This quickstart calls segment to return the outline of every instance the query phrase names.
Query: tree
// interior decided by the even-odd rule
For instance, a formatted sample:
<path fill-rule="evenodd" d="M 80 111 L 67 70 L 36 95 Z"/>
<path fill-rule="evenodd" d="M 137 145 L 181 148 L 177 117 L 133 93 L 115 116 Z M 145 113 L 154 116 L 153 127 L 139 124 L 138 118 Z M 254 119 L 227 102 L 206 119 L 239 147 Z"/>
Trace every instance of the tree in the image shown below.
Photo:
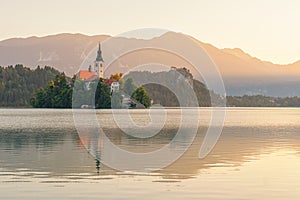
<path fill-rule="evenodd" d="M 151 102 L 149 96 L 148 96 L 146 91 L 145 88 L 141 87 L 138 88 L 133 92 L 132 97 L 133 98 L 139 102 L 143 105 L 146 107 L 144 108 L 149 108 L 151 104 Z"/>
<path fill-rule="evenodd" d="M 103 79 L 101 78 L 100 77 L 97 87 L 95 97 L 95 107 L 98 108 L 106 109 L 111 108 L 110 87 L 109 89 L 109 86 L 105 84 Z"/>
<path fill-rule="evenodd" d="M 127 80 L 125 81 L 123 91 L 128 95 L 132 95 L 136 88 L 137 87 L 133 84 L 133 80 L 131 78 L 127 78 L 129 79 L 125 79 Z"/>
<path fill-rule="evenodd" d="M 38 66 L 35 70 L 25 67 L 22 65 L 16 65 L 15 67 L 11 66 L 5 67 L 0 67 L 0 106 L 7 107 L 30 107 L 30 100 L 34 94 L 38 89 L 46 86 L 49 81 L 54 79 L 56 75 L 60 75 L 60 72 L 51 67 L 47 67 L 41 68 Z"/>
<path fill-rule="evenodd" d="M 110 79 L 115 79 L 113 80 L 119 81 L 122 77 L 123 74 L 121 73 L 115 73 L 117 74 L 112 74 L 110 77 Z"/>
<path fill-rule="evenodd" d="M 31 100 L 31 104 L 33 107 L 40 108 L 71 108 L 72 106 L 72 95 L 73 87 L 69 84 L 69 80 L 68 79 L 65 75 L 64 73 L 61 74 L 56 76 L 54 80 L 49 82 L 45 88 L 37 90 L 34 96 Z"/>

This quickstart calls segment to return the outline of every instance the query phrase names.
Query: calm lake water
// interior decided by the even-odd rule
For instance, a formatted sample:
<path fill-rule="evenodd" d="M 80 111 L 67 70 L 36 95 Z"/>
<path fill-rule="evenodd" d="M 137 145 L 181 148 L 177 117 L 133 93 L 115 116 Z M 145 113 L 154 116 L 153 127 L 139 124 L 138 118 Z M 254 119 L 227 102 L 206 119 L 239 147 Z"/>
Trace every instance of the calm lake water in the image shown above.
<path fill-rule="evenodd" d="M 212 152 L 202 160 L 198 158 L 199 150 L 207 128 L 207 123 L 210 118 L 209 109 L 200 109 L 201 118 L 199 131 L 193 144 L 183 156 L 170 166 L 158 171 L 145 173 L 123 172 L 114 170 L 98 162 L 87 151 L 82 140 L 78 135 L 74 125 L 72 110 L 6 109 L 0 109 L 0 199 L 125 199 L 162 199 L 203 199 L 207 200 L 216 199 L 260 199 L 289 199 L 300 199 L 300 109 L 292 108 L 229 108 L 226 115 L 224 127 L 221 137 Z M 114 124 L 109 110 L 96 111 L 99 122 L 105 124 L 106 135 L 118 146 L 134 151 L 154 149 L 168 143 L 173 137 L 178 125 L 178 109 L 168 109 L 168 115 L 169 121 L 164 129 L 164 133 L 148 139 L 140 139 L 121 134 Z M 139 110 L 130 110 L 133 119 L 142 124 L 149 120 L 147 111 Z"/>

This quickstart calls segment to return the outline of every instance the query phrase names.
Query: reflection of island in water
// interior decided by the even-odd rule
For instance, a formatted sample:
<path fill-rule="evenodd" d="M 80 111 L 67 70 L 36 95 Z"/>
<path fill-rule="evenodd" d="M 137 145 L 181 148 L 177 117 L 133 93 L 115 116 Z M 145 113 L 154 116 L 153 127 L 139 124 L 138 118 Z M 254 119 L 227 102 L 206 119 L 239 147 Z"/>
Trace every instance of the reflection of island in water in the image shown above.
<path fill-rule="evenodd" d="M 213 150 L 205 159 L 199 159 L 198 156 L 203 137 L 207 129 L 203 127 L 199 129 L 198 134 L 194 142 L 189 149 L 185 152 L 183 156 L 172 164 L 165 168 L 157 172 L 164 178 L 169 179 L 182 179 L 191 178 L 196 175 L 201 174 L 201 171 L 207 169 L 215 167 L 237 167 L 245 162 L 257 159 L 258 156 L 271 153 L 277 150 L 291 150 L 300 151 L 299 143 L 300 141 L 300 137 L 295 130 L 294 132 L 287 133 L 285 127 L 271 129 L 268 127 L 255 129 L 251 127 L 225 127 L 222 136 Z M 171 140 L 176 133 L 177 130 L 169 130 L 169 134 L 157 136 L 149 139 L 139 139 L 126 135 L 119 130 L 110 130 L 110 134 L 109 137 L 112 142 L 123 149 L 134 152 L 139 152 L 135 149 L 138 145 L 141 152 L 149 152 L 160 148 Z M 113 170 L 103 165 L 102 170 Z"/>
<path fill-rule="evenodd" d="M 85 174 L 85 176 L 94 176 L 97 172 L 101 175 L 115 175 L 120 173 L 101 164 L 101 140 L 94 134 L 87 133 L 84 137 L 79 138 L 73 126 L 67 127 L 55 128 L 47 126 L 31 128 L 29 126 L 22 129 L 18 129 L 1 127 L 0 132 L 0 156 L 1 170 L 10 171 L 16 171 L 23 169 L 29 171 L 47 172 L 52 177 L 68 176 L 71 174 Z M 299 127 L 297 124 L 292 126 L 263 126 L 241 125 L 243 126 L 231 125 L 225 126 L 221 137 L 214 149 L 205 159 L 199 159 L 198 154 L 203 137 L 206 131 L 205 127 L 200 128 L 195 141 L 188 151 L 179 159 L 171 165 L 155 173 L 161 177 L 167 179 L 185 179 L 201 174 L 203 170 L 215 167 L 237 167 L 245 162 L 253 159 L 262 154 L 269 153 L 277 149 L 290 149 L 299 151 L 300 136 L 296 133 Z M 172 139 L 177 130 L 177 127 L 170 128 L 171 124 L 159 134 L 149 139 L 139 139 L 126 135 L 116 128 L 106 128 L 105 131 L 110 140 L 115 144 L 124 149 L 135 152 L 142 150 L 143 152 L 152 151 L 161 147 Z M 85 148 L 90 152 L 88 153 Z"/>
<path fill-rule="evenodd" d="M 99 170 L 99 175 L 114 175 L 120 173 L 101 164 L 101 141 L 96 134 L 90 134 L 87 129 L 87 133 L 79 138 L 73 124 L 72 110 L 32 110 L 0 110 L 2 124 L 0 124 L 0 158 L 1 170 L 15 172 L 21 170 L 43 172 L 55 177 L 68 176 L 72 174 L 84 174 L 84 176 L 94 176 Z M 299 151 L 300 136 L 297 132 L 300 126 L 298 121 L 299 115 L 298 109 L 284 110 L 277 109 L 271 110 L 237 110 L 233 109 L 228 112 L 222 136 L 213 150 L 205 159 L 198 159 L 200 146 L 206 131 L 205 127 L 200 128 L 195 141 L 188 151 L 173 164 L 155 173 L 166 179 L 172 178 L 176 179 L 189 178 L 201 174 L 204 170 L 216 167 L 237 167 L 261 155 L 282 149 Z M 177 110 L 170 110 L 170 119 L 160 134 L 148 139 L 138 139 L 127 135 L 122 132 L 112 123 L 110 125 L 109 111 L 99 111 L 100 121 L 106 124 L 104 130 L 110 140 L 121 148 L 134 152 L 145 152 L 157 149 L 170 142 L 177 130 L 178 121 Z M 143 114 L 141 110 L 131 110 L 133 119 L 141 119 Z M 44 118 L 45 114 L 48 118 L 45 122 Z M 16 125 L 15 120 L 19 121 Z M 90 153 L 87 152 L 86 147 Z"/>

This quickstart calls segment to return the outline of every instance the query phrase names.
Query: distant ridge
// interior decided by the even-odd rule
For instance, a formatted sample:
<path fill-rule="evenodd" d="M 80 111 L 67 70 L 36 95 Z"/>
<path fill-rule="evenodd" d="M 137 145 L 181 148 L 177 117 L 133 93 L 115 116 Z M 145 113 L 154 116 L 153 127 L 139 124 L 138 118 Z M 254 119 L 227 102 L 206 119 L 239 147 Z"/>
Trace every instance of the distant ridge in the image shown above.
<path fill-rule="evenodd" d="M 227 93 L 231 95 L 256 94 L 263 94 L 273 96 L 289 96 L 300 95 L 300 60 L 292 64 L 282 65 L 274 64 L 270 62 L 261 60 L 252 56 L 237 48 L 231 49 L 227 48 L 223 49 L 219 49 L 210 44 L 205 43 L 193 38 L 205 49 L 216 64 L 223 77 Z M 77 72 L 81 64 L 88 54 L 99 42 L 111 37 L 108 35 L 102 35 L 90 36 L 79 34 L 61 33 L 63 34 L 52 35 L 41 37 L 13 38 L 0 41 L 0 66 L 14 65 L 20 63 L 34 68 L 38 65 L 43 66 L 48 65 L 57 68 L 58 70 L 66 72 L 67 75 L 71 75 Z M 115 38 L 129 45 L 150 41 L 161 42 L 177 42 L 176 39 L 180 33 L 168 32 L 158 37 L 146 41 L 132 38 Z M 139 55 L 146 61 L 150 61 L 154 59 L 165 64 L 177 66 L 188 65 L 185 63 L 162 54 L 154 56 L 145 52 Z M 130 66 L 139 64 L 134 57 L 128 56 L 127 60 L 122 60 Z M 118 71 L 122 70 L 120 66 L 116 65 L 114 70 Z"/>

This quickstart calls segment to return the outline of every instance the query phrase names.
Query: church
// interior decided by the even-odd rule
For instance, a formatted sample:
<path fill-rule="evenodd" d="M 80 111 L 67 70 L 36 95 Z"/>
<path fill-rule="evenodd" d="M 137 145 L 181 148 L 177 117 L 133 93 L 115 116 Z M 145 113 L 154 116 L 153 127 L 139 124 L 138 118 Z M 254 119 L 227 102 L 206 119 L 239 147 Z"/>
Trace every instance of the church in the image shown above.
<path fill-rule="evenodd" d="M 99 44 L 97 54 L 97 56 L 94 62 L 94 67 L 92 68 L 91 64 L 88 68 L 88 70 L 81 70 L 77 73 L 77 77 L 86 82 L 86 88 L 89 89 L 89 87 L 90 83 L 98 78 L 103 78 L 104 80 L 104 61 L 102 55 L 101 46 L 100 42 Z M 110 86 L 110 90 L 111 96 L 115 91 L 119 91 L 120 84 L 117 80 L 111 79 L 107 79 L 106 78 L 105 83 Z"/>
<path fill-rule="evenodd" d="M 80 70 L 77 75 L 78 77 L 79 78 L 87 82 L 92 81 L 98 78 L 104 78 L 104 61 L 102 57 L 102 55 L 101 46 L 99 42 L 99 46 L 98 48 L 96 60 L 94 62 L 94 67 L 92 68 L 91 64 L 88 69 L 89 70 Z"/>

